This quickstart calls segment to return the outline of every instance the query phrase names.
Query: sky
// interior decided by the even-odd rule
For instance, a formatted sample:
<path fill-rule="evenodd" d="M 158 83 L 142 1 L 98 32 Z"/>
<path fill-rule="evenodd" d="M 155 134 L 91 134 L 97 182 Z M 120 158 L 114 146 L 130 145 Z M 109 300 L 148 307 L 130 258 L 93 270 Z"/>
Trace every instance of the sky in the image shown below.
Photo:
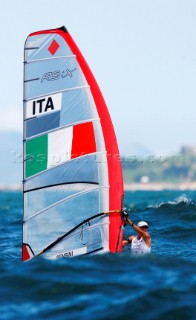
<path fill-rule="evenodd" d="M 1 47 L 0 54 L 1 62 L 0 131 L 13 131 L 22 132 L 23 67 L 23 52 L 25 40 L 29 33 L 40 30 L 55 28 L 65 25 L 79 47 L 91 69 L 100 87 L 108 107 L 116 133 L 121 154 L 129 156 L 141 148 L 146 152 L 157 156 L 179 152 L 182 145 L 196 145 L 196 35 L 196 0 L 68 0 L 35 0 L 31 1 L 21 0 L 14 1 L 6 0 L 0 13 Z"/>

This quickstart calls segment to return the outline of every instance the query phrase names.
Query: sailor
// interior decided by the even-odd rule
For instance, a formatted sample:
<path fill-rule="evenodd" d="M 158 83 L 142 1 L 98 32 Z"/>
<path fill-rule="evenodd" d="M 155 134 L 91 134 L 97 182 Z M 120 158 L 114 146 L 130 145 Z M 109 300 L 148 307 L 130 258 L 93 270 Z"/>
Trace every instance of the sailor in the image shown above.
<path fill-rule="evenodd" d="M 129 219 L 128 215 L 127 214 L 125 222 L 131 226 L 137 233 L 137 235 L 136 236 L 132 235 L 127 238 L 128 239 L 123 240 L 123 246 L 125 246 L 131 243 L 131 253 L 139 255 L 140 254 L 146 254 L 151 252 L 151 238 L 148 232 L 147 233 L 148 227 L 148 223 L 144 221 L 140 221 L 137 226 Z"/>

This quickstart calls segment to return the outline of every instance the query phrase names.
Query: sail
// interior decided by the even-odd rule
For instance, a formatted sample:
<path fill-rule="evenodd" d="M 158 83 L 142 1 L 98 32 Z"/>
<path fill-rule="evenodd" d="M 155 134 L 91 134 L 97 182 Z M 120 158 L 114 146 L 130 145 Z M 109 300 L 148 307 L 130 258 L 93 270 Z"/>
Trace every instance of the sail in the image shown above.
<path fill-rule="evenodd" d="M 50 259 L 59 259 L 64 257 L 106 252 L 116 252 L 122 250 L 122 221 L 120 212 L 123 204 L 123 184 L 122 171 L 118 147 L 112 123 L 104 99 L 93 75 L 81 53 L 66 28 L 62 28 L 34 32 L 27 37 L 24 50 L 24 105 L 23 152 L 24 156 L 23 177 L 24 210 L 23 219 L 23 241 L 22 256 L 23 262 L 41 254 Z"/>

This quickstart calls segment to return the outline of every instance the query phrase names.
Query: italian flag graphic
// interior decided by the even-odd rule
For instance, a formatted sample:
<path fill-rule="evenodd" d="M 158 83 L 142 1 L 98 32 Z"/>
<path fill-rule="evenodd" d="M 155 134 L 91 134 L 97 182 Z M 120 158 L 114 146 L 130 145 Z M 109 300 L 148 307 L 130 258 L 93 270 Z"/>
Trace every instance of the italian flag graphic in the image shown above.
<path fill-rule="evenodd" d="M 30 177 L 42 171 L 77 157 L 96 152 L 96 146 L 93 125 L 91 121 L 86 123 L 80 124 L 61 129 L 51 133 L 45 134 L 27 141 L 26 144 L 26 178 Z"/>

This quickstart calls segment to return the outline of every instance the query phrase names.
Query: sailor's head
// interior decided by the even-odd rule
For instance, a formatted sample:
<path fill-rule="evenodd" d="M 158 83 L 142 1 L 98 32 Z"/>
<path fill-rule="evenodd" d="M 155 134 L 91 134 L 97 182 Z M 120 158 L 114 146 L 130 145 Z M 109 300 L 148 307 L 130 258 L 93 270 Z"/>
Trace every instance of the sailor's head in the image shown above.
<path fill-rule="evenodd" d="M 138 224 L 138 228 L 139 227 L 145 230 L 146 229 L 148 229 L 148 223 L 144 221 L 140 221 Z"/>

